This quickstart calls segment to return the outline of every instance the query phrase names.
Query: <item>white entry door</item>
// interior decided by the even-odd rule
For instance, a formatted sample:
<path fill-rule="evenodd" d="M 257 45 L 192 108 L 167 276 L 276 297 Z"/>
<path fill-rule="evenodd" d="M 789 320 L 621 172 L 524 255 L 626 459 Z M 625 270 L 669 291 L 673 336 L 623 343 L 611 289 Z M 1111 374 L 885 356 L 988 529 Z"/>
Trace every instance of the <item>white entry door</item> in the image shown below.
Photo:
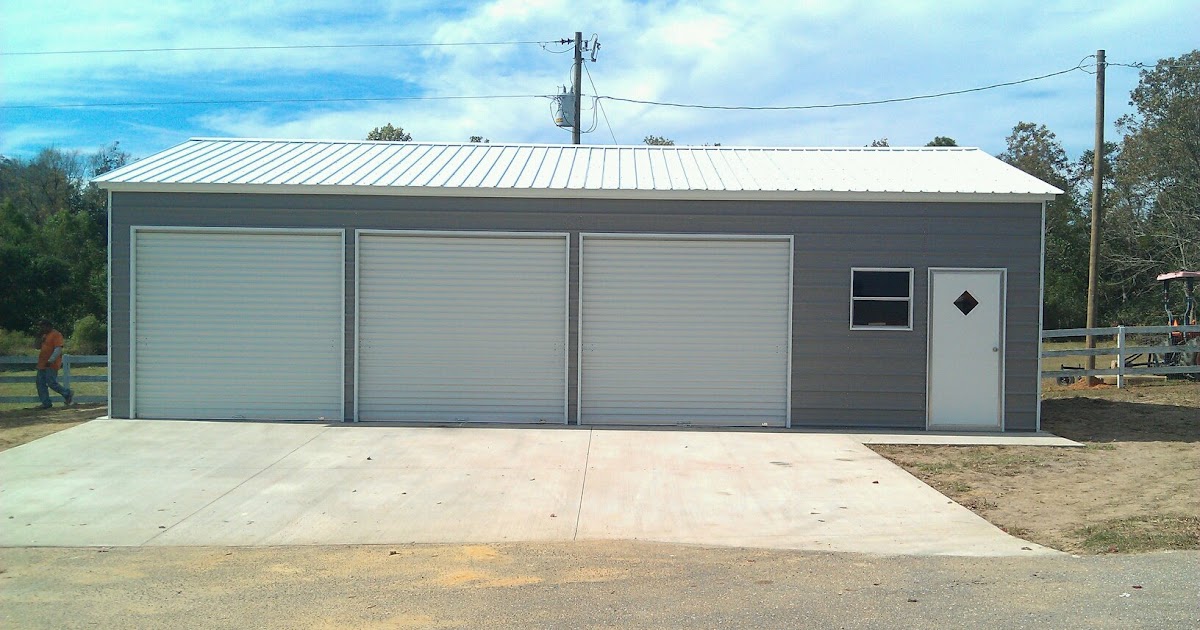
<path fill-rule="evenodd" d="M 952 428 L 982 430 L 1002 429 L 1002 383 L 1004 348 L 1003 321 L 1005 289 L 1005 271 L 990 269 L 931 269 L 929 296 L 929 362 L 928 424 L 929 428 Z"/>

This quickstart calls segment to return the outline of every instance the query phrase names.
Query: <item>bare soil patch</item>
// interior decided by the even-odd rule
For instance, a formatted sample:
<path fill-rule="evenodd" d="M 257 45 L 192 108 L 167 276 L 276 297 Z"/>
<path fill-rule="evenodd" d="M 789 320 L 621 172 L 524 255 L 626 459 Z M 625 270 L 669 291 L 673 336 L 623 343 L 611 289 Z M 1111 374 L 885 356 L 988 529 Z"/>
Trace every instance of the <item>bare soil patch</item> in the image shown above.
<path fill-rule="evenodd" d="M 1013 446 L 907 446 L 879 445 L 872 448 L 927 483 L 1012 534 L 1053 548 L 1078 553 L 1109 553 L 1177 549 L 1200 549 L 1200 501 L 1196 500 L 1200 482 L 1200 383 L 1173 382 L 1120 389 L 1104 386 L 1083 389 L 1045 385 L 1042 429 L 1085 444 L 1084 448 Z"/>
<path fill-rule="evenodd" d="M 50 409 L 32 408 L 0 411 L 0 451 L 20 445 L 99 417 L 105 415 L 106 407 L 102 403 L 101 404 L 77 405 L 70 407 L 56 406 Z"/>

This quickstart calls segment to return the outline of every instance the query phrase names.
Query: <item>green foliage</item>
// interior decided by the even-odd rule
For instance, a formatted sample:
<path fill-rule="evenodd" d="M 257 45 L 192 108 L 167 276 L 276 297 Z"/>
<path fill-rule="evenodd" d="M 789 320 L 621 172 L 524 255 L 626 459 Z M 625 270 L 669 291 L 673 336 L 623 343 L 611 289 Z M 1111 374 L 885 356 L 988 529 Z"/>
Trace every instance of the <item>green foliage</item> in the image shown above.
<path fill-rule="evenodd" d="M 676 142 L 671 139 L 662 136 L 652 135 L 648 135 L 643 139 L 644 144 L 654 146 L 674 146 Z"/>
<path fill-rule="evenodd" d="M 1063 190 L 1064 194 L 1048 204 L 1046 211 L 1046 251 L 1044 321 L 1046 329 L 1081 327 L 1086 323 L 1086 310 L 1090 232 L 1090 219 L 1081 208 L 1077 192 L 1078 177 L 1061 144 L 1047 126 L 1021 121 L 1006 139 L 1006 150 L 997 157 L 1003 161 Z"/>
<path fill-rule="evenodd" d="M 877 148 L 890 147 L 889 141 L 887 137 L 883 137 L 872 141 L 869 145 L 865 145 L 872 148 Z"/>
<path fill-rule="evenodd" d="M 488 139 L 478 135 L 473 135 L 469 137 L 469 142 L 474 143 L 490 143 L 490 139 Z"/>
<path fill-rule="evenodd" d="M 37 351 L 34 347 L 34 340 L 33 336 L 22 332 L 0 329 L 0 356 L 21 356 L 36 355 Z"/>
<path fill-rule="evenodd" d="M 394 141 L 407 142 L 412 140 L 412 136 L 401 127 L 394 127 L 389 121 L 386 125 L 372 129 L 366 136 L 366 140 L 373 141 Z"/>
<path fill-rule="evenodd" d="M 1112 188 L 1106 208 L 1104 248 L 1105 276 L 1114 279 L 1108 307 L 1128 318 L 1153 320 L 1163 317 L 1155 275 L 1173 270 L 1200 270 L 1200 49 L 1177 57 L 1160 60 L 1154 68 L 1141 71 L 1139 83 L 1129 97 L 1135 111 L 1118 119 L 1117 126 L 1124 133 L 1119 152 L 1113 160 Z"/>
<path fill-rule="evenodd" d="M 46 148 L 30 161 L 0 157 L 0 296 L 0 328 L 31 332 L 37 319 L 46 317 L 57 323 L 72 322 L 87 315 L 102 319 L 106 316 L 107 288 L 107 195 L 86 178 L 123 165 L 129 158 L 114 143 L 91 156 L 82 156 L 78 153 Z"/>
<path fill-rule="evenodd" d="M 956 141 L 952 138 L 944 136 L 937 136 L 925 145 L 927 147 L 958 147 Z"/>
<path fill-rule="evenodd" d="M 107 354 L 107 328 L 99 319 L 92 315 L 88 315 L 75 322 L 71 336 L 67 343 L 68 350 L 71 354 L 86 355 Z"/>

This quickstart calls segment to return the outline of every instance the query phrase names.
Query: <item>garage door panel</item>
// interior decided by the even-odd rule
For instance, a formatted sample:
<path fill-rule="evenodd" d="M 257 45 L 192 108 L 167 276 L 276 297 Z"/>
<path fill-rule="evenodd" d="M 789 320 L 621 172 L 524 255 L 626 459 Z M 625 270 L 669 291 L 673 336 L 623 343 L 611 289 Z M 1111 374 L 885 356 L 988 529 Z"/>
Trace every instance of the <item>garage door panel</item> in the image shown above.
<path fill-rule="evenodd" d="M 446 236 L 396 233 L 360 235 L 359 247 L 359 324 L 358 413 L 361 420 L 488 422 L 565 422 L 566 377 L 566 237 L 558 235 L 476 235 Z"/>
<path fill-rule="evenodd" d="M 138 417 L 291 419 L 342 418 L 344 335 L 344 249 L 341 234 L 269 232 L 138 230 L 134 238 L 135 367 L 134 388 L 135 412 Z"/>
<path fill-rule="evenodd" d="M 743 239 L 633 238 L 585 235 L 583 239 L 580 404 L 581 422 L 603 424 L 785 425 L 787 420 L 791 254 L 790 239 Z"/>

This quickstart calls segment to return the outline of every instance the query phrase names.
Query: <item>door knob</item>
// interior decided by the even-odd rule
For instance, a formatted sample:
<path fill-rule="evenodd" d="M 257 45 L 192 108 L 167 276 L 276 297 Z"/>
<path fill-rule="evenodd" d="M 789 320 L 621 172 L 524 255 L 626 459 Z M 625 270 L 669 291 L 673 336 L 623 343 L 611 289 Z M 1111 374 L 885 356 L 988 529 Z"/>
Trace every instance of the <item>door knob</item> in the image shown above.
<path fill-rule="evenodd" d="M 998 346 L 994 346 L 992 349 L 993 352 L 998 352 L 999 350 Z"/>

